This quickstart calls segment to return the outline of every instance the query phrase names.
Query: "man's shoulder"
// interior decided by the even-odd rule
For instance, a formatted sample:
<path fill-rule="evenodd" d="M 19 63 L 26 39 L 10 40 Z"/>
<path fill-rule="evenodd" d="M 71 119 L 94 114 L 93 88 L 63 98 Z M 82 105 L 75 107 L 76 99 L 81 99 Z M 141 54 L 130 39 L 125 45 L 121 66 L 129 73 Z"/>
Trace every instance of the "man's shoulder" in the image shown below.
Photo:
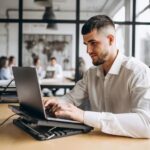
<path fill-rule="evenodd" d="M 125 69 L 129 70 L 135 73 L 139 73 L 138 72 L 143 70 L 144 71 L 148 69 L 149 69 L 148 66 L 141 61 L 137 59 L 134 57 L 126 57 L 122 65 Z"/>

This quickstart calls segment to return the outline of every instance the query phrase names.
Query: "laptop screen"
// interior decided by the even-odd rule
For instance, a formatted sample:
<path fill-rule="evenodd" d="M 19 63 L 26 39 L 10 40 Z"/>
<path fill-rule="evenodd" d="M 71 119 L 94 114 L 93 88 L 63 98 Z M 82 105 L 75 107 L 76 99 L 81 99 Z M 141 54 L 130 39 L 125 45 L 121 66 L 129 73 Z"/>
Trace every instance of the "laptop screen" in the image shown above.
<path fill-rule="evenodd" d="M 23 109 L 25 109 L 34 113 L 34 111 L 38 115 L 42 117 L 44 117 L 44 113 L 42 101 L 41 91 L 40 86 L 38 80 L 36 69 L 37 68 L 29 67 L 13 67 L 13 73 L 15 81 L 17 92 L 18 97 L 20 105 Z"/>

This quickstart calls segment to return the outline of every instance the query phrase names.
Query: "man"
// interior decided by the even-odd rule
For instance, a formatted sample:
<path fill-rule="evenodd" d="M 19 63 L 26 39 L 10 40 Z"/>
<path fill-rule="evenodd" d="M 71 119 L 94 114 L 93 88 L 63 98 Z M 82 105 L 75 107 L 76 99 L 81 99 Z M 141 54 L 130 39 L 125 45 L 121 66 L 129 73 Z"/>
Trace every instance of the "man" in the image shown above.
<path fill-rule="evenodd" d="M 79 121 L 83 123 L 99 129 L 103 132 L 109 134 L 125 136 L 137 138 L 150 138 L 150 71 L 148 67 L 141 62 L 131 57 L 127 57 L 121 54 L 116 47 L 116 40 L 115 29 L 114 24 L 110 18 L 104 15 L 99 15 L 91 18 L 83 25 L 82 31 L 84 43 L 87 47 L 87 53 L 91 56 L 93 64 L 96 66 L 91 68 L 85 73 L 85 74 L 82 80 L 78 81 L 76 85 L 71 92 L 67 94 L 61 98 L 52 98 L 49 100 L 45 101 L 45 105 L 46 109 L 50 109 L 57 117 L 64 117 Z M 89 100 L 90 107 L 90 111 L 85 111 L 78 108 L 84 101 Z"/>
<path fill-rule="evenodd" d="M 9 68 L 8 63 L 8 58 L 4 56 L 1 56 L 0 59 L 0 80 L 11 80 L 13 77 Z"/>
<path fill-rule="evenodd" d="M 51 78 L 59 80 L 58 81 L 63 79 L 64 75 L 63 77 L 63 70 L 61 65 L 57 63 L 56 57 L 51 57 L 49 61 L 49 63 L 46 69 L 46 78 Z M 56 95 L 56 92 L 60 89 L 58 88 L 52 88 L 51 91 L 53 95 Z M 51 92 L 47 89 L 46 90 L 47 92 Z"/>
<path fill-rule="evenodd" d="M 48 72 L 50 76 L 52 78 L 58 79 L 62 79 L 63 77 L 63 71 L 61 65 L 58 64 L 56 58 L 55 57 L 51 57 L 49 63 L 49 64 L 46 70 L 47 70 L 47 74 Z M 50 73 L 51 71 L 51 75 Z"/>
<path fill-rule="evenodd" d="M 34 56 L 33 59 L 33 65 L 30 67 L 35 67 L 36 68 L 39 79 L 43 79 L 44 78 L 46 73 L 45 72 L 45 71 L 42 66 L 41 64 L 41 60 L 40 60 L 39 56 Z"/>

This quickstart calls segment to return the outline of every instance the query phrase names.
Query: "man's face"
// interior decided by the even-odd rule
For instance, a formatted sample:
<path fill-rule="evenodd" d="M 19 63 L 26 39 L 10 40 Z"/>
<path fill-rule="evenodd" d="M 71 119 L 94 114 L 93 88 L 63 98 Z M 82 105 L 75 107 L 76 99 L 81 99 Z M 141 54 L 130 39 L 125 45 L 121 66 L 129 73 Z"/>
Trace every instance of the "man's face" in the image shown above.
<path fill-rule="evenodd" d="M 99 31 L 99 32 L 95 29 L 89 33 L 85 35 L 83 35 L 84 44 L 87 46 L 87 53 L 91 56 L 92 60 L 92 63 L 97 66 L 98 65 L 104 64 L 107 60 L 109 55 L 110 47 L 109 40 L 108 38 L 103 32 Z"/>
<path fill-rule="evenodd" d="M 16 64 L 16 59 L 14 57 L 13 62 L 14 67 Z"/>
<path fill-rule="evenodd" d="M 53 67 L 56 63 L 56 60 L 54 59 L 52 59 L 50 63 Z"/>
<path fill-rule="evenodd" d="M 40 66 L 41 64 L 40 59 L 38 59 L 36 65 L 36 66 Z"/>

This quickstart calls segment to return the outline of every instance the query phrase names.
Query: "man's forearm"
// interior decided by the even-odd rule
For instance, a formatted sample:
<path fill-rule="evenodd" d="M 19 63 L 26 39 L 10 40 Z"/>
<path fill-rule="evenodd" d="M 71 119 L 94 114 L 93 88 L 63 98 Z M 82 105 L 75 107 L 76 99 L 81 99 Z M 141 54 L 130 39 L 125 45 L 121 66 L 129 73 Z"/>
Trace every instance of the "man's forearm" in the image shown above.
<path fill-rule="evenodd" d="M 99 129 L 103 132 L 109 134 L 125 136 L 136 138 L 150 138 L 150 126 L 149 121 L 145 121 L 148 120 L 142 114 L 136 113 L 129 113 L 115 114 L 104 112 L 101 113 L 97 112 L 85 111 L 84 116 L 84 123 L 91 126 Z"/>

